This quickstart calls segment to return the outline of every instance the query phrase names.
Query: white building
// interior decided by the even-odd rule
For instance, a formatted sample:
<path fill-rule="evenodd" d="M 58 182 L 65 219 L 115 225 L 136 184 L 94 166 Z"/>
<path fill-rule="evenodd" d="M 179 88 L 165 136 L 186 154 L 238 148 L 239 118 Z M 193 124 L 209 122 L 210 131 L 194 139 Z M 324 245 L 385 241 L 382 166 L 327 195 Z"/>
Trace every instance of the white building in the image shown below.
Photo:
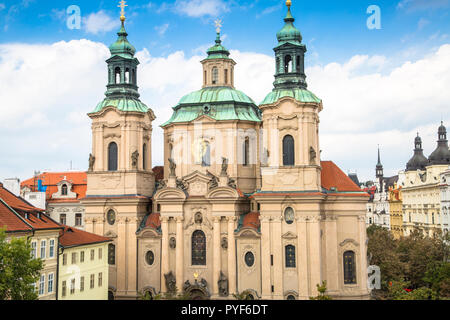
<path fill-rule="evenodd" d="M 441 205 L 441 223 L 443 234 L 447 233 L 449 229 L 450 221 L 450 166 L 449 169 L 442 173 L 440 179 L 441 183 L 440 185 Z"/>

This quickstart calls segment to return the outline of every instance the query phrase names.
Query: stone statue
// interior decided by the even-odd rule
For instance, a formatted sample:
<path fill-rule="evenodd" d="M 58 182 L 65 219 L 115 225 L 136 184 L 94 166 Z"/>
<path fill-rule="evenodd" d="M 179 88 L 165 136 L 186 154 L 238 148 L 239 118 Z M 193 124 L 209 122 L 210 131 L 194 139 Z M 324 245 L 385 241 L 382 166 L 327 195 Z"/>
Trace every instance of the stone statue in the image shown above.
<path fill-rule="evenodd" d="M 317 154 L 316 156 L 316 152 L 313 147 L 310 147 L 310 162 L 313 163 L 315 162 L 316 158 Z"/>
<path fill-rule="evenodd" d="M 184 191 L 188 189 L 188 185 L 187 182 L 181 179 L 177 179 L 176 182 L 176 184 L 177 188 L 178 188 Z"/>
<path fill-rule="evenodd" d="M 224 297 L 228 296 L 229 292 L 228 291 L 228 280 L 226 276 L 224 275 L 222 271 L 220 273 L 219 281 L 218 279 L 219 296 Z"/>
<path fill-rule="evenodd" d="M 207 282 L 203 277 L 200 282 L 200 287 L 203 287 L 205 290 L 207 287 Z"/>
<path fill-rule="evenodd" d="M 131 157 L 132 161 L 132 168 L 135 169 L 137 168 L 138 160 L 139 156 L 139 152 L 136 150 L 132 153 Z"/>
<path fill-rule="evenodd" d="M 210 178 L 211 176 L 211 179 L 209 183 L 209 189 L 212 189 L 218 187 L 218 178 L 212 174 L 208 171 L 207 170 L 207 174 Z"/>
<path fill-rule="evenodd" d="M 195 223 L 200 224 L 203 222 L 203 218 L 201 213 L 199 212 L 197 212 L 194 217 L 194 219 Z"/>
<path fill-rule="evenodd" d="M 176 176 L 176 164 L 172 158 L 169 158 L 168 160 L 169 162 L 170 176 Z"/>
<path fill-rule="evenodd" d="M 168 272 L 170 273 L 164 275 L 166 284 L 167 292 L 172 293 L 176 293 L 176 279 L 172 271 Z"/>
<path fill-rule="evenodd" d="M 166 181 L 165 180 L 161 180 L 157 182 L 157 190 L 160 190 L 166 187 L 167 185 Z"/>
<path fill-rule="evenodd" d="M 183 291 L 186 292 L 191 286 L 190 281 L 188 280 L 184 283 L 183 287 Z"/>
<path fill-rule="evenodd" d="M 234 189 L 236 189 L 236 181 L 234 179 L 230 178 L 228 182 L 228 186 Z"/>
<path fill-rule="evenodd" d="M 171 237 L 169 241 L 169 245 L 171 249 L 175 249 L 176 247 L 176 239 L 175 237 Z"/>
<path fill-rule="evenodd" d="M 222 167 L 221 176 L 227 176 L 228 164 L 228 159 L 224 157 L 222 157 Z"/>
<path fill-rule="evenodd" d="M 223 249 L 227 249 L 228 247 L 228 241 L 226 237 L 223 237 L 221 240 L 221 246 Z"/>
<path fill-rule="evenodd" d="M 89 160 L 89 172 L 92 172 L 93 170 L 96 158 L 91 154 L 90 153 Z"/>

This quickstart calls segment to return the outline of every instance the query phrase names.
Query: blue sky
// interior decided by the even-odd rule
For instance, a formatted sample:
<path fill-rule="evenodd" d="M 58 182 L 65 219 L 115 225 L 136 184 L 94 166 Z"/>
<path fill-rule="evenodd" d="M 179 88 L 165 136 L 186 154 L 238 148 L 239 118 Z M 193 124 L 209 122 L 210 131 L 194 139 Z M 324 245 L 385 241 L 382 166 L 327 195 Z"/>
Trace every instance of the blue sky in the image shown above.
<path fill-rule="evenodd" d="M 293 0 L 292 11 L 307 47 L 306 63 L 309 89 L 323 99 L 324 109 L 321 114 L 321 137 L 322 159 L 335 161 L 345 172 L 357 171 L 362 180 L 373 179 L 378 143 L 382 150 L 382 160 L 387 175 L 393 175 L 403 168 L 412 155 L 413 141 L 418 130 L 422 135 L 426 156 L 434 150 L 436 143 L 436 131 L 442 118 L 450 129 L 450 0 L 361 0 L 307 1 Z M 0 179 L 17 176 L 23 179 L 31 176 L 34 170 L 67 170 L 71 161 L 75 169 L 86 170 L 91 146 L 90 119 L 86 116 L 105 95 L 107 47 L 115 41 L 119 23 L 118 1 L 84 1 L 0 0 L 0 96 L 2 116 L 0 120 L 0 144 L 3 155 L 0 159 Z M 128 38 L 138 51 L 137 56 L 141 62 L 139 83 L 141 99 L 156 112 L 153 135 L 154 165 L 161 164 L 162 131 L 158 126 L 170 117 L 171 109 L 182 96 L 201 87 L 201 60 L 215 39 L 214 19 L 223 19 L 223 42 L 236 61 L 236 86 L 259 103 L 272 88 L 274 62 L 272 49 L 276 44 L 276 32 L 282 28 L 286 9 L 283 0 L 236 1 L 232 0 L 194 0 L 130 1 L 126 9 Z M 79 30 L 68 30 L 66 9 L 71 5 L 77 5 L 81 10 L 82 24 Z M 381 11 L 381 29 L 369 30 L 366 23 L 370 15 L 366 12 L 369 5 L 378 5 Z"/>

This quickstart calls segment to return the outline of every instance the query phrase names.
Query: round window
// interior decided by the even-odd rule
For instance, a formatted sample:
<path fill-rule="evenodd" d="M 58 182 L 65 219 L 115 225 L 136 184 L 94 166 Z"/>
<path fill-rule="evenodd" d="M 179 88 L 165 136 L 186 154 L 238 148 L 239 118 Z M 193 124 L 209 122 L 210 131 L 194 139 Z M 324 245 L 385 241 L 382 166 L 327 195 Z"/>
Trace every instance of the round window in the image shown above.
<path fill-rule="evenodd" d="M 248 267 L 252 267 L 254 265 L 255 259 L 254 254 L 251 252 L 247 252 L 245 255 L 245 262 Z"/>
<path fill-rule="evenodd" d="M 148 251 L 146 254 L 145 259 L 147 264 L 149 265 L 153 265 L 154 261 L 154 253 L 152 251 Z"/>
<path fill-rule="evenodd" d="M 110 225 L 114 225 L 116 219 L 116 215 L 114 210 L 109 210 L 107 214 L 107 221 Z"/>
<path fill-rule="evenodd" d="M 294 211 L 291 207 L 287 207 L 285 210 L 284 215 L 285 220 L 287 224 L 292 224 L 294 222 L 294 218 L 295 216 Z"/>
<path fill-rule="evenodd" d="M 291 295 L 288 295 L 287 298 L 287 300 L 296 300 L 295 296 Z"/>

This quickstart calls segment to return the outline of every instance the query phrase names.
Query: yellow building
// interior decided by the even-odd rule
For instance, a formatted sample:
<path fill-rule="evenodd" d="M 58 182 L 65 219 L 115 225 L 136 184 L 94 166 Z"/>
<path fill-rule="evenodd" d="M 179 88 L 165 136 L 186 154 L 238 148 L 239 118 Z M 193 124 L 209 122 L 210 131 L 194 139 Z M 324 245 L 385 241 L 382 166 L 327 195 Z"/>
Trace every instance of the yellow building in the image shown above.
<path fill-rule="evenodd" d="M 395 183 L 394 186 L 389 188 L 389 195 L 390 217 L 390 223 L 391 231 L 395 239 L 399 239 L 403 234 L 403 219 L 402 196 L 402 187 L 398 187 Z"/>
<path fill-rule="evenodd" d="M 107 238 L 66 226 L 61 233 L 60 239 L 60 250 L 58 255 L 59 261 L 58 300 L 108 300 L 108 275 L 109 269 L 107 256 L 108 248 L 108 244 L 111 240 Z"/>

